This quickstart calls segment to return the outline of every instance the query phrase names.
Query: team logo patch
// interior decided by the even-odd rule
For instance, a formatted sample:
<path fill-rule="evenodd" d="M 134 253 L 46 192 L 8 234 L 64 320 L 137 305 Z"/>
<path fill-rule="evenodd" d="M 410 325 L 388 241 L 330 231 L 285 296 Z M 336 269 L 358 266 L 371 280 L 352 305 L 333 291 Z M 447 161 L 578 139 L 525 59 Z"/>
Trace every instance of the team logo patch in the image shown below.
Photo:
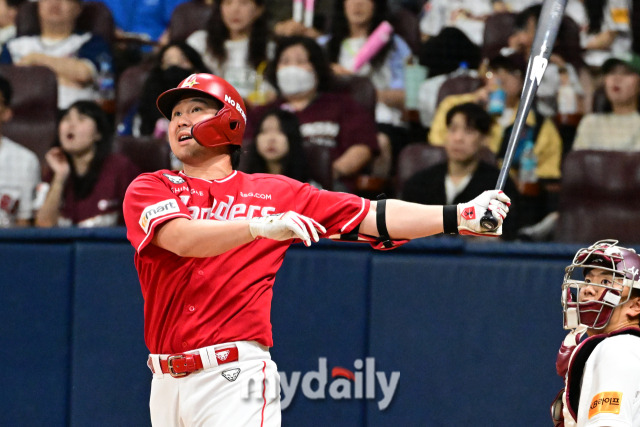
<path fill-rule="evenodd" d="M 473 207 L 468 207 L 464 209 L 462 213 L 462 218 L 464 218 L 466 220 L 472 220 L 476 218 L 475 212 L 475 208 Z"/>
<path fill-rule="evenodd" d="M 606 413 L 619 414 L 621 405 L 622 392 L 612 391 L 598 393 L 593 398 L 589 408 L 588 418 L 590 419 L 594 416 L 601 413 Z"/>
<path fill-rule="evenodd" d="M 230 351 L 231 350 L 226 350 L 224 351 L 216 352 L 216 358 L 220 360 L 220 361 L 224 361 L 228 358 Z"/>
<path fill-rule="evenodd" d="M 235 381 L 239 375 L 242 369 L 238 368 L 231 368 L 233 369 L 228 369 L 222 372 L 221 375 L 226 379 L 231 382 Z"/>
<path fill-rule="evenodd" d="M 196 74 L 192 74 L 186 79 L 180 87 L 182 88 L 189 87 L 187 88 L 191 88 L 195 85 L 197 85 L 200 83 L 197 81 L 197 77 Z"/>
<path fill-rule="evenodd" d="M 143 211 L 140 218 L 139 223 L 144 232 L 148 233 L 150 223 L 153 219 L 164 216 L 167 214 L 172 213 L 180 212 L 180 209 L 176 200 L 174 199 L 168 199 L 147 207 Z"/>
<path fill-rule="evenodd" d="M 174 176 L 166 173 L 163 173 L 163 177 L 164 175 L 171 183 L 176 184 L 181 184 L 185 183 L 185 180 L 178 176 Z"/>

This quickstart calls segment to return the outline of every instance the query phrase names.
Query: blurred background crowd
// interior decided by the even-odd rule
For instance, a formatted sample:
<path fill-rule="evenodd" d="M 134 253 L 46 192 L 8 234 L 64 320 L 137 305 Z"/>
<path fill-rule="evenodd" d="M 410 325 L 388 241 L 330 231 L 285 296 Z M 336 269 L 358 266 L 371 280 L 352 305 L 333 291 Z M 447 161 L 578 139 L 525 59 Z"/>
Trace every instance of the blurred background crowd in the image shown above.
<path fill-rule="evenodd" d="M 531 0 L 191 0 L 0 0 L 0 227 L 122 226 L 121 202 L 128 184 L 141 172 L 182 167 L 171 153 L 166 139 L 167 121 L 154 107 L 157 96 L 197 71 L 223 76 L 239 90 L 248 108 L 248 126 L 238 169 L 246 172 L 283 174 L 321 188 L 350 192 L 371 198 L 383 195 L 426 204 L 452 204 L 466 201 L 495 186 L 518 107 L 542 4 Z M 640 211 L 640 2 L 633 0 L 568 0 L 563 22 L 533 108 L 520 135 L 511 173 L 505 189 L 514 202 L 502 236 L 506 240 L 584 242 L 605 236 L 640 243 L 640 227 L 634 225 Z"/>

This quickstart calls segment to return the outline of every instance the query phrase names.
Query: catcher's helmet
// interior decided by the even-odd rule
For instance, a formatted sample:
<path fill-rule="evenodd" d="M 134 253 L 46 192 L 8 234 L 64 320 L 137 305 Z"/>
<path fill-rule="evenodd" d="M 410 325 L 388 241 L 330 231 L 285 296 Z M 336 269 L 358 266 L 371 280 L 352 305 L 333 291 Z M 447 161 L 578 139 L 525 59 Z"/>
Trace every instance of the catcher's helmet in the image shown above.
<path fill-rule="evenodd" d="M 215 146 L 231 144 L 236 145 L 241 145 L 246 125 L 246 119 L 245 106 L 242 98 L 235 88 L 225 80 L 215 75 L 202 73 L 191 75 L 180 83 L 177 88 L 167 90 L 158 97 L 157 102 L 158 110 L 170 121 L 173 107 L 181 100 L 187 97 L 202 96 L 213 98 L 221 103 L 222 107 L 213 118 L 198 123 L 192 127 L 192 135 L 201 145 L 210 146 Z"/>
<path fill-rule="evenodd" d="M 586 248 L 580 249 L 576 254 L 571 265 L 566 267 L 562 293 L 562 301 L 564 316 L 564 329 L 573 329 L 581 324 L 593 329 L 602 329 L 607 326 L 614 308 L 625 303 L 629 300 L 632 288 L 640 288 L 640 258 L 633 249 L 617 246 L 618 240 L 601 240 Z M 586 282 L 584 277 L 588 271 L 595 268 L 611 273 L 612 277 L 610 283 L 596 283 Z M 580 291 L 590 285 L 604 290 L 597 300 L 581 299 Z M 629 291 L 624 299 L 622 296 L 624 287 L 628 287 Z"/>

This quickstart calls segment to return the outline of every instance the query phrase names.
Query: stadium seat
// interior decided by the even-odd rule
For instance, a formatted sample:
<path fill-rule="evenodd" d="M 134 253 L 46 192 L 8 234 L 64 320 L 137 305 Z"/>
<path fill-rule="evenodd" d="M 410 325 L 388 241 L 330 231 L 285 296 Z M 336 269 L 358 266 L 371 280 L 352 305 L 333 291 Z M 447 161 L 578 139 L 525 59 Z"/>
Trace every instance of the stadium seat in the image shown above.
<path fill-rule="evenodd" d="M 438 92 L 437 104 L 439 105 L 443 99 L 450 95 L 469 93 L 479 89 L 483 84 L 482 78 L 475 77 L 468 75 L 460 75 L 458 76 L 450 77 L 442 83 Z"/>
<path fill-rule="evenodd" d="M 482 57 L 490 59 L 498 55 L 501 49 L 502 48 L 508 45 L 508 40 L 514 28 L 516 14 L 511 12 L 500 12 L 489 15 L 486 19 L 483 38 L 482 53 Z"/>
<path fill-rule="evenodd" d="M 168 141 L 158 139 L 150 136 L 138 137 L 120 135 L 115 138 L 113 147 L 114 151 L 124 154 L 144 172 L 150 172 L 162 169 L 171 169 L 170 155 L 171 151 Z"/>
<path fill-rule="evenodd" d="M 191 0 L 177 6 L 173 11 L 168 28 L 169 36 L 171 41 L 184 41 L 190 35 L 197 30 L 204 29 L 211 15 L 212 7 L 202 0 Z"/>
<path fill-rule="evenodd" d="M 3 125 L 2 133 L 17 142 L 22 144 L 36 153 L 42 165 L 44 162 L 44 155 L 56 140 L 57 134 L 57 79 L 55 74 L 51 69 L 41 66 L 26 66 L 0 65 L 0 74 L 11 83 L 13 90 L 13 98 L 11 104 L 13 112 L 13 118 Z"/>
<path fill-rule="evenodd" d="M 406 181 L 417 172 L 421 170 L 442 162 L 446 160 L 446 153 L 443 147 L 432 146 L 421 142 L 415 142 L 407 145 L 399 152 L 397 163 L 397 170 L 395 190 L 396 197 L 400 198 L 402 193 L 403 188 Z"/>
<path fill-rule="evenodd" d="M 420 47 L 420 40 L 419 19 L 417 15 L 404 7 L 398 7 L 398 9 L 392 13 L 390 20 L 395 32 L 408 44 L 414 54 L 418 54 Z"/>
<path fill-rule="evenodd" d="M 116 105 L 115 118 L 116 124 L 120 124 L 130 113 L 132 109 L 136 107 L 140 98 L 141 92 L 150 70 L 152 64 L 146 63 L 130 66 L 123 71 L 118 80 L 116 87 Z"/>
<path fill-rule="evenodd" d="M 333 173 L 330 149 L 331 148 L 317 145 L 310 145 L 304 148 L 310 178 L 319 183 L 323 189 L 329 190 L 333 190 Z"/>
<path fill-rule="evenodd" d="M 640 242 L 640 228 L 637 223 L 640 216 L 640 168 L 640 152 L 578 150 L 569 152 L 563 164 L 559 206 L 559 219 L 554 239 L 561 242 L 578 243 L 588 243 L 601 239 L 617 239 L 627 244 Z"/>
<path fill-rule="evenodd" d="M 104 3 L 95 1 L 84 1 L 82 11 L 77 20 L 76 31 L 83 32 L 91 32 L 102 37 L 109 43 L 113 43 L 115 36 L 115 23 L 111 11 Z M 19 8 L 16 20 L 17 36 L 39 34 L 40 30 L 37 7 L 37 2 L 29 1 L 25 1 Z"/>

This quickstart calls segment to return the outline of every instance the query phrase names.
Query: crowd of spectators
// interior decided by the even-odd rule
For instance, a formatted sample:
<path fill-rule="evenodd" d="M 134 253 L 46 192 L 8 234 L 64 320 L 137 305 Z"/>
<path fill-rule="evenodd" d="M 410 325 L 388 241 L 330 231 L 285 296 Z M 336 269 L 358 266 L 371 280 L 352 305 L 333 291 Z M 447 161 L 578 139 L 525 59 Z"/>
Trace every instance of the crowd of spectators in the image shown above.
<path fill-rule="evenodd" d="M 84 1 L 80 0 L 0 0 L 0 125 L 11 121 L 13 95 L 22 88 L 2 77 L 2 67 L 47 67 L 55 73 L 58 89 L 58 131 L 55 146 L 36 155 L 23 146 L 18 135 L 0 136 L 0 226 L 100 226 L 120 224 L 121 198 L 127 183 L 147 166 L 116 152 L 114 140 L 124 135 L 165 143 L 167 122 L 155 109 L 155 98 L 194 72 L 211 72 L 230 81 L 246 100 L 249 115 L 240 169 L 253 173 L 281 173 L 318 186 L 374 197 L 380 193 L 421 203 L 449 203 L 493 186 L 511 134 L 542 4 L 534 0 L 435 0 L 404 2 L 381 0 L 333 0 L 317 3 L 312 26 L 282 13 L 283 1 L 243 0 Z M 507 187 L 519 215 L 511 215 L 504 239 L 552 240 L 556 223 L 565 157 L 574 150 L 636 151 L 640 149 L 640 58 L 637 51 L 632 2 L 628 0 L 568 0 L 560 34 L 521 135 Z M 412 144 L 444 148 L 444 161 L 426 165 L 400 189 L 397 183 L 402 149 Z M 83 11 L 99 2 L 108 12 L 92 19 L 111 19 L 112 32 L 106 36 L 79 24 Z M 382 24 L 391 23 L 394 31 L 362 65 L 354 65 Z M 423 68 L 424 76 L 409 92 L 409 67 Z M 125 87 L 122 77 L 130 70 L 139 70 L 138 85 Z M 120 112 L 119 99 L 125 96 L 134 99 Z M 36 31 L 24 30 L 30 19 Z M 199 18 L 180 21 L 182 15 Z"/>

